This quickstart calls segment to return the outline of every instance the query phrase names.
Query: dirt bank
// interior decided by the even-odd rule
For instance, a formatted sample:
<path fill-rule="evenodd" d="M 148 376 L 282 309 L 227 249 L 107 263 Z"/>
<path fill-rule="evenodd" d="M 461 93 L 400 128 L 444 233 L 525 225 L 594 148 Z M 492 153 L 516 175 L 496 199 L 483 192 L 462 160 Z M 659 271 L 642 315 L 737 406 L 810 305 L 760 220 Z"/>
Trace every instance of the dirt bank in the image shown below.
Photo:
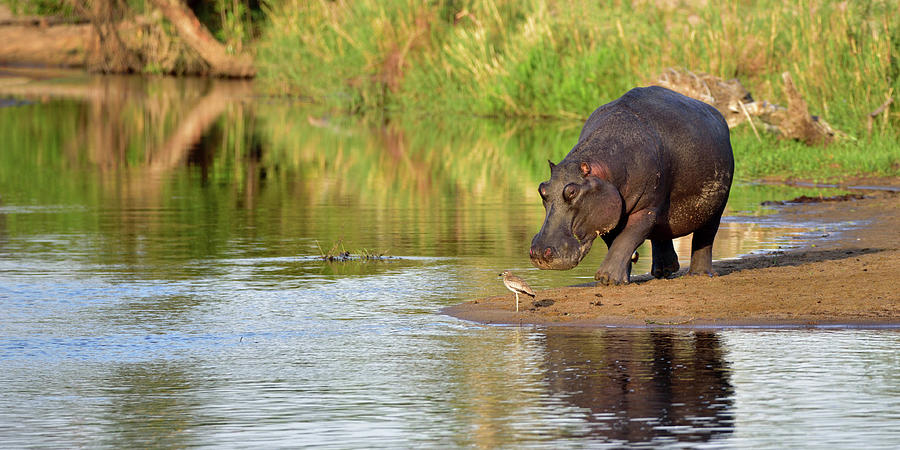
<path fill-rule="evenodd" d="M 526 299 L 523 311 L 516 313 L 513 294 L 480 299 L 447 308 L 442 311 L 452 316 L 481 323 L 593 326 L 765 326 L 788 325 L 800 326 L 845 325 L 859 326 L 900 325 L 900 195 L 888 192 L 855 191 L 866 195 L 862 200 L 850 195 L 839 201 L 788 203 L 780 207 L 782 218 L 799 223 L 812 221 L 849 224 L 846 230 L 838 234 L 811 239 L 805 246 L 793 250 L 718 262 L 714 264 L 718 277 L 682 277 L 657 281 L 645 275 L 633 277 L 634 284 L 617 287 L 594 286 L 557 288 L 538 292 L 535 303 Z M 881 184 L 900 185 L 900 180 L 877 180 Z"/>

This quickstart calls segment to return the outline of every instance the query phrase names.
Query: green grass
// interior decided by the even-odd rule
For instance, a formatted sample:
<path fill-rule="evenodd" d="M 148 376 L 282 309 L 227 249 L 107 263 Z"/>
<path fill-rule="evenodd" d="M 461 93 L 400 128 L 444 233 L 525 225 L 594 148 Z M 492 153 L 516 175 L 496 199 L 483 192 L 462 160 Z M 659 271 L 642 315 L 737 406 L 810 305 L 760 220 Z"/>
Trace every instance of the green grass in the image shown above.
<path fill-rule="evenodd" d="M 643 85 L 670 66 L 741 80 L 756 98 L 784 104 L 781 73 L 789 70 L 812 111 L 853 136 L 864 131 L 867 114 L 900 89 L 900 18 L 897 1 L 842 2 L 821 0 L 794 2 L 767 0 L 751 3 L 741 1 L 707 2 L 707 6 L 661 6 L 670 2 L 637 2 L 473 0 L 422 2 L 411 0 L 360 0 L 352 2 L 285 2 L 271 7 L 267 29 L 259 44 L 257 61 L 262 83 L 270 92 L 297 95 L 354 111 L 371 110 L 472 113 L 484 116 L 585 117 L 596 107 L 636 85 Z M 897 128 L 898 114 L 892 112 L 889 127 Z"/>
<path fill-rule="evenodd" d="M 361 248 L 353 252 L 348 251 L 344 248 L 343 239 L 338 239 L 326 253 L 317 240 L 316 243 L 320 259 L 330 262 L 368 261 L 379 261 L 392 259 L 387 250 L 381 251 L 365 248 Z"/>
<path fill-rule="evenodd" d="M 54 0 L 2 0 L 0 3 L 5 4 L 13 14 L 22 15 L 33 15 L 56 16 L 71 19 L 76 18 L 72 6 L 69 2 Z"/>
<path fill-rule="evenodd" d="M 745 129 L 732 132 L 732 143 L 736 164 L 736 178 L 745 180 L 762 178 L 797 179 L 821 182 L 836 181 L 849 178 L 871 176 L 893 177 L 900 176 L 900 146 L 893 136 L 879 135 L 854 141 L 850 140 L 839 141 L 824 147 L 818 146 L 808 146 L 799 142 L 778 140 L 771 136 L 763 135 L 763 141 L 758 141 L 753 134 Z"/>

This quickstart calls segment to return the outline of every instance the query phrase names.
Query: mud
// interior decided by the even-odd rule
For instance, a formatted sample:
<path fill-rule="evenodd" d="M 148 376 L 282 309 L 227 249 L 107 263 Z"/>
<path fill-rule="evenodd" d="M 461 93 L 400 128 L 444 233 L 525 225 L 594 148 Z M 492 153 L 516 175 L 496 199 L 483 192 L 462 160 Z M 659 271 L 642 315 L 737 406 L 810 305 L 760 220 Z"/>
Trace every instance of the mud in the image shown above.
<path fill-rule="evenodd" d="M 779 213 L 785 220 L 798 223 L 842 223 L 843 231 L 812 238 L 799 248 L 714 262 L 717 277 L 685 276 L 683 269 L 676 278 L 656 280 L 646 274 L 634 276 L 630 285 L 613 287 L 591 285 L 556 288 L 537 292 L 536 303 L 516 314 L 514 297 L 510 294 L 481 299 L 446 308 L 442 312 L 461 319 L 492 324 L 589 326 L 664 327 L 789 326 L 795 327 L 846 326 L 861 327 L 900 326 L 900 207 L 900 194 L 888 191 L 866 191 L 830 201 L 806 203 L 786 202 Z M 879 180 L 880 184 L 900 185 L 900 179 Z"/>
<path fill-rule="evenodd" d="M 762 205 L 767 206 L 781 206 L 796 203 L 808 203 L 831 202 L 836 202 L 852 200 L 860 200 L 865 198 L 865 195 L 853 193 L 839 195 L 826 197 L 815 197 L 803 195 L 790 200 L 782 201 L 766 201 L 762 202 Z"/>

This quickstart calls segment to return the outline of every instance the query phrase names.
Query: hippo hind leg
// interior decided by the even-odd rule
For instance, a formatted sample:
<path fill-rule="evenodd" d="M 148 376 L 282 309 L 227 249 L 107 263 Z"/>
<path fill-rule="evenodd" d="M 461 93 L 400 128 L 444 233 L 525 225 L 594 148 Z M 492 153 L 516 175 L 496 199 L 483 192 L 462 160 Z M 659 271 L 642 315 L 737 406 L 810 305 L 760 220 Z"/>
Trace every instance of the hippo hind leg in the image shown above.
<path fill-rule="evenodd" d="M 680 268 L 678 261 L 677 255 L 674 249 L 672 239 L 651 239 L 652 255 L 652 261 L 651 274 L 656 278 L 666 278 L 676 273 Z"/>
<path fill-rule="evenodd" d="M 688 275 L 701 275 L 714 276 L 718 275 L 712 270 L 712 249 L 714 240 L 720 223 L 721 213 L 719 213 L 703 226 L 694 232 L 692 238 L 692 250 L 690 267 Z"/>

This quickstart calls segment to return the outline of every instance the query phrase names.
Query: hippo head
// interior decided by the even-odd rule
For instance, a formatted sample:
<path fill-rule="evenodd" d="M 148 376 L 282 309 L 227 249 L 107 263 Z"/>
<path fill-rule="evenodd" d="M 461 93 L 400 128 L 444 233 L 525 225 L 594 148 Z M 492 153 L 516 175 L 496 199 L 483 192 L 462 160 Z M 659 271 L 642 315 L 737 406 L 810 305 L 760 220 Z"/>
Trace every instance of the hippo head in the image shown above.
<path fill-rule="evenodd" d="M 575 267 L 589 251 L 593 242 L 597 237 L 605 235 L 617 227 L 622 216 L 623 200 L 617 188 L 608 181 L 610 175 L 601 164 L 586 161 L 582 162 L 563 161 L 558 166 L 550 162 L 551 176 L 549 180 L 540 184 L 538 189 L 546 211 L 546 216 L 541 229 L 532 241 L 530 255 L 532 263 L 540 269 L 566 270 Z"/>

